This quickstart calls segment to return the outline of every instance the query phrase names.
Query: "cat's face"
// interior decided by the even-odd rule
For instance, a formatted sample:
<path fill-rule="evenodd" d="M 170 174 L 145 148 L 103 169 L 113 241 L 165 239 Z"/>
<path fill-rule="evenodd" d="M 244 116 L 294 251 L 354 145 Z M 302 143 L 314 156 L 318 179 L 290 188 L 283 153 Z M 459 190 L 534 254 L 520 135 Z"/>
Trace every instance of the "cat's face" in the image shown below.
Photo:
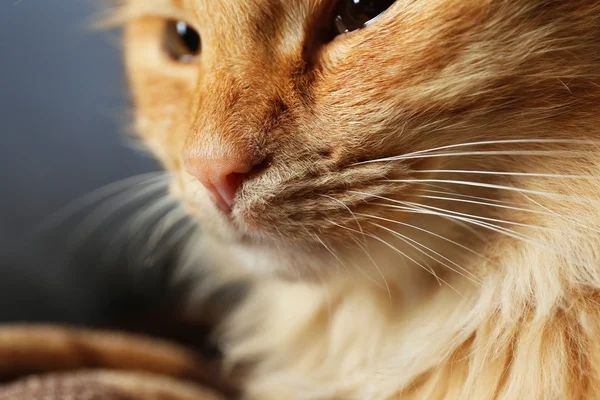
<path fill-rule="evenodd" d="M 360 0 L 127 0 L 122 11 L 130 19 L 126 32 L 127 57 L 140 135 L 176 177 L 174 188 L 190 211 L 207 227 L 260 264 L 276 269 L 303 267 L 307 259 L 331 259 L 331 253 L 352 254 L 352 238 L 371 241 L 385 233 L 379 225 L 396 228 L 393 221 L 412 221 L 423 216 L 399 212 L 398 207 L 424 202 L 423 190 L 435 191 L 440 169 L 510 170 L 521 161 L 476 155 L 421 157 L 425 154 L 517 150 L 516 146 L 452 147 L 431 151 L 441 147 L 481 141 L 565 138 L 564 126 L 591 101 L 586 79 L 596 73 L 594 58 L 598 8 L 593 1 L 471 0 Z M 473 190 L 460 186 L 453 192 L 473 195 Z M 544 161 L 527 158 L 531 169 Z M 401 155 L 390 162 L 377 160 Z M 343 35 L 344 24 L 352 31 Z"/>

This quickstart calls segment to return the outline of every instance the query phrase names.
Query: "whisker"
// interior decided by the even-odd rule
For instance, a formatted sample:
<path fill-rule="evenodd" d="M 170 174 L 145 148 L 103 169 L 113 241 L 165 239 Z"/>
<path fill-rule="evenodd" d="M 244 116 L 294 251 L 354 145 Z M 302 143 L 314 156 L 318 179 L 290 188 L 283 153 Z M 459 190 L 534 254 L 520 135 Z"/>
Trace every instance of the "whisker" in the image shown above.
<path fill-rule="evenodd" d="M 451 193 L 458 194 L 458 192 L 457 191 L 450 188 L 446 187 L 442 185 L 438 185 L 429 183 L 418 183 L 419 186 L 431 187 L 432 188 L 440 190 L 444 190 L 444 193 Z M 427 189 L 417 189 L 423 191 Z"/>
<path fill-rule="evenodd" d="M 349 269 L 345 263 L 339 258 L 339 256 L 332 251 L 321 238 L 320 236 L 315 233 L 311 232 L 304 224 L 300 224 L 301 228 L 310 236 L 315 240 L 319 242 L 333 257 L 337 260 L 339 265 L 343 266 L 346 271 L 349 271 Z"/>
<path fill-rule="evenodd" d="M 393 161 L 399 159 L 415 156 L 420 154 L 433 152 L 443 150 L 453 149 L 476 146 L 507 144 L 562 144 L 585 145 L 598 145 L 599 142 L 590 140 L 558 139 L 510 139 L 506 140 L 480 141 L 449 145 L 423 150 L 413 152 L 398 156 L 381 158 L 381 159 L 370 160 L 354 164 L 355 165 L 359 165 L 377 162 Z"/>
<path fill-rule="evenodd" d="M 578 225 L 592 231 L 600 232 L 600 231 L 572 219 L 567 216 L 556 213 L 524 194 L 521 194 L 540 207 L 546 210 L 548 212 L 523 208 L 487 203 L 483 202 L 452 198 L 436 196 L 417 195 L 416 197 L 426 198 L 431 199 L 475 204 L 488 206 L 498 208 L 508 209 L 516 211 L 521 211 L 533 214 L 548 216 L 555 216 L 567 221 Z M 538 227 L 534 225 L 521 224 L 514 222 L 503 220 L 497 220 L 513 225 L 518 225 L 556 232 L 561 232 L 559 230 L 541 227 Z M 485 217 L 474 216 L 475 218 L 486 219 Z"/>
<path fill-rule="evenodd" d="M 183 219 L 188 218 L 188 215 L 179 204 L 177 201 L 177 206 L 175 207 L 162 217 L 159 223 L 154 231 L 148 239 L 148 243 L 151 248 L 156 248 L 161 238 L 176 225 Z"/>
<path fill-rule="evenodd" d="M 364 236 L 363 229 L 358 219 L 352 210 L 344 203 L 340 200 L 328 195 L 321 195 L 319 196 L 324 197 L 334 201 L 338 203 L 344 207 L 350 214 L 355 221 L 360 232 L 363 233 L 363 238 Z"/>
<path fill-rule="evenodd" d="M 538 178 L 574 179 L 600 180 L 600 177 L 589 175 L 567 175 L 559 174 L 537 173 L 513 172 L 478 171 L 474 170 L 413 170 L 412 173 L 444 173 L 467 174 L 482 175 L 505 176 L 531 177 Z"/>
<path fill-rule="evenodd" d="M 446 218 L 452 221 L 456 220 L 463 221 L 470 224 L 491 229 L 497 232 L 507 232 L 511 237 L 525 239 L 531 243 L 536 243 L 533 239 L 525 235 L 520 234 L 509 229 L 486 222 L 463 217 L 459 218 L 455 215 L 446 214 L 447 210 L 438 209 L 444 212 L 431 213 L 429 209 L 425 209 L 423 205 L 415 203 L 409 203 L 373 194 L 362 193 L 364 195 L 368 195 L 372 197 L 381 199 L 395 203 L 404 205 L 404 207 L 400 206 L 393 206 L 389 204 L 374 204 L 377 205 L 394 208 L 399 210 L 403 210 L 407 212 L 411 211 L 415 214 L 414 210 L 421 211 L 417 213 L 431 215 L 435 215 Z M 488 241 L 481 234 L 474 230 L 484 241 Z M 422 212 L 427 211 L 429 212 Z"/>
<path fill-rule="evenodd" d="M 374 259 L 366 246 L 366 245 L 361 244 L 357 239 L 353 238 L 353 241 L 361 248 L 373 265 L 382 279 L 386 290 L 387 292 L 389 301 L 392 302 L 392 295 L 391 290 L 386 278 L 381 269 L 379 265 Z M 365 241 L 366 243 L 366 238 Z"/>
<path fill-rule="evenodd" d="M 595 200 L 578 196 L 566 195 L 548 192 L 525 189 L 509 186 L 492 184 L 468 181 L 456 180 L 430 179 L 400 179 L 398 180 L 388 180 L 388 182 L 395 183 L 418 183 L 427 182 L 453 184 L 460 185 L 493 189 L 503 190 L 542 196 L 549 197 L 553 197 L 563 199 L 568 199 L 583 202 L 595 202 Z"/>
<path fill-rule="evenodd" d="M 411 261 L 421 268 L 434 276 L 439 285 L 442 286 L 442 283 L 445 284 L 460 296 L 464 298 L 464 295 L 453 286 L 445 280 L 441 278 L 437 275 L 433 269 L 429 269 L 425 267 L 420 263 L 415 260 L 391 244 L 375 235 L 367 234 L 370 237 L 380 242 L 399 254 L 404 257 Z"/>
<path fill-rule="evenodd" d="M 366 235 L 372 238 L 387 246 L 407 259 L 411 261 L 418 266 L 432 275 L 437 281 L 441 287 L 443 282 L 451 287 L 451 285 L 437 275 L 434 270 L 426 267 L 391 244 L 375 235 L 371 234 Z"/>
<path fill-rule="evenodd" d="M 322 244 L 325 249 L 338 261 L 338 263 L 344 267 L 346 271 L 350 271 L 349 270 L 347 266 L 331 248 L 325 244 L 325 243 L 317 234 L 313 234 L 313 237 Z"/>
<path fill-rule="evenodd" d="M 507 139 L 505 140 L 479 141 L 448 145 L 430 149 L 409 153 L 409 155 L 426 152 L 450 149 L 476 146 L 483 145 L 513 144 L 562 144 L 585 145 L 598 145 L 600 142 L 595 140 L 565 139 Z"/>
<path fill-rule="evenodd" d="M 144 223 L 149 224 L 145 231 L 150 232 L 150 236 L 144 235 L 138 235 L 138 241 L 145 240 L 137 247 L 147 249 L 154 258 L 160 259 L 178 244 L 195 228 L 195 224 L 180 207 L 176 199 L 165 199 L 163 204 L 156 204 L 153 212 L 147 212 L 144 217 L 141 213 L 136 217 L 139 230 L 142 230 Z M 128 223 L 130 227 L 130 236 L 136 222 Z M 170 231 L 172 233 L 159 244 L 159 241 Z M 162 212 L 161 216 L 157 218 L 151 218 Z M 157 232 L 159 229 L 163 231 L 158 236 Z M 130 243 L 135 244 L 136 241 L 130 240 Z M 179 224 L 183 225 L 175 229 Z"/>
<path fill-rule="evenodd" d="M 40 232 L 48 231 L 52 229 L 87 207 L 104 199 L 124 190 L 137 186 L 147 184 L 164 179 L 167 173 L 161 171 L 142 174 L 130 177 L 114 182 L 92 191 L 74 200 L 53 214 L 43 220 L 33 231 Z"/>
<path fill-rule="evenodd" d="M 443 213 L 444 209 L 442 212 L 435 212 L 425 208 L 421 205 L 416 203 L 411 203 L 407 206 L 407 202 L 391 199 L 373 194 L 372 197 L 389 201 L 394 203 L 405 204 L 403 206 L 381 203 L 374 203 L 372 204 L 404 211 L 410 213 L 433 215 L 444 217 L 452 220 L 456 218 L 467 223 L 495 230 L 495 231 L 500 232 L 504 231 L 509 232 L 511 237 L 520 238 L 513 235 L 522 235 L 509 229 L 505 228 L 486 222 L 457 216 Z M 524 235 L 521 236 L 528 239 L 535 243 L 532 239 Z"/>
<path fill-rule="evenodd" d="M 128 248 L 134 248 L 136 255 L 143 249 L 144 251 L 148 249 L 147 243 L 139 246 L 139 242 L 145 239 L 146 230 L 150 228 L 156 221 L 160 221 L 164 215 L 168 214 L 169 210 L 173 208 L 175 204 L 174 199 L 161 197 L 152 200 L 142 208 L 127 217 L 121 222 L 122 226 L 114 233 L 113 237 L 106 246 L 107 249 L 116 249 L 105 257 L 111 264 L 116 261 L 119 254 L 117 251 L 118 247 L 117 244 L 123 242 L 128 243 Z"/>
<path fill-rule="evenodd" d="M 451 267 L 427 254 L 416 248 L 419 251 L 450 269 L 452 271 L 459 274 L 464 277 L 474 282 L 474 283 L 481 284 L 473 273 L 469 271 L 452 260 L 427 246 L 409 237 L 391 229 L 383 226 L 379 224 L 371 223 L 372 224 L 391 233 L 396 236 L 400 237 L 405 240 L 409 241 L 425 249 L 447 261 L 465 273 L 471 277 L 469 277 L 460 272 L 455 270 Z M 375 216 L 371 216 L 371 218 L 392 222 L 395 221 L 381 218 Z"/>
<path fill-rule="evenodd" d="M 315 237 L 301 221 L 298 225 L 312 238 L 316 240 Z M 277 225 L 273 225 L 275 230 L 284 243 L 286 239 L 285 236 L 282 232 Z M 295 279 L 300 282 L 302 282 L 303 278 L 297 269 L 290 269 L 295 275 Z M 278 242 L 275 241 L 274 244 L 278 251 L 281 251 L 281 247 Z M 288 222 L 291 226 L 293 223 L 289 216 L 284 216 Z M 308 264 L 312 268 L 311 264 Z"/>
<path fill-rule="evenodd" d="M 467 230 L 480 239 L 485 242 L 488 242 L 488 240 L 482 233 L 477 231 L 467 224 L 461 221 L 454 219 L 448 217 L 440 214 L 440 217 L 446 219 L 452 223 L 462 228 Z M 357 191 L 350 191 L 348 192 L 361 195 L 384 200 L 392 202 L 396 202 L 397 201 L 383 196 Z"/>
<path fill-rule="evenodd" d="M 358 271 L 371 282 L 382 289 L 385 288 L 391 301 L 392 297 L 391 290 L 386 279 L 378 264 L 374 260 L 366 247 L 366 240 L 365 245 L 361 244 L 357 238 L 351 237 L 354 242 L 362 249 L 370 260 L 374 265 L 382 279 L 384 283 L 383 287 L 375 280 L 360 268 L 357 268 Z M 366 236 L 364 232 L 358 231 L 354 229 L 336 223 L 330 220 L 326 221 L 330 223 L 343 229 L 356 233 L 360 233 L 364 236 Z"/>
<path fill-rule="evenodd" d="M 521 203 L 503 200 L 499 200 L 485 197 L 469 195 L 460 194 L 454 191 L 452 192 L 442 191 L 423 189 L 417 189 L 421 192 L 432 193 L 436 194 L 449 195 L 453 196 L 456 198 L 461 198 L 479 200 L 494 203 L 518 206 L 523 204 Z"/>
<path fill-rule="evenodd" d="M 431 153 L 408 156 L 401 156 L 391 157 L 388 159 L 380 159 L 376 162 L 391 161 L 409 160 L 416 159 L 437 158 L 446 157 L 469 156 L 550 156 L 554 157 L 558 156 L 563 157 L 580 157 L 583 155 L 590 154 L 590 151 L 570 150 L 525 150 L 503 151 L 500 150 L 496 151 L 479 151 L 461 152 L 439 153 Z"/>
<path fill-rule="evenodd" d="M 455 198 L 439 196 L 425 195 L 416 195 L 416 197 L 428 199 L 455 202 L 472 204 L 479 205 L 490 206 L 490 207 L 506 209 L 517 211 L 521 211 L 534 214 L 549 215 L 547 212 L 517 207 L 485 202 L 473 200 Z"/>
<path fill-rule="evenodd" d="M 567 216 L 558 213 L 543 205 L 527 195 L 522 193 L 521 195 L 535 204 L 541 208 L 549 212 L 550 214 L 559 218 L 575 224 L 579 226 L 589 230 L 593 232 L 600 233 L 600 230 L 589 226 L 578 221 L 570 218 Z"/>
<path fill-rule="evenodd" d="M 167 196 L 157 200 L 151 205 L 145 207 L 134 214 L 129 218 L 124 227 L 128 232 L 129 240 L 135 235 L 136 231 L 140 230 L 143 226 L 144 222 L 148 221 L 151 217 L 155 216 L 162 211 L 166 209 L 172 209 L 177 202 L 176 199 Z"/>
<path fill-rule="evenodd" d="M 458 247 L 491 263 L 495 263 L 492 260 L 482 254 L 475 251 L 466 246 L 465 246 L 460 243 L 455 241 L 436 233 L 431 231 L 411 224 L 382 217 L 371 215 L 365 215 L 365 216 L 376 219 L 392 223 L 414 229 L 425 233 L 445 241 L 454 245 Z"/>
<path fill-rule="evenodd" d="M 543 231 L 554 232 L 558 232 L 561 230 L 539 226 L 537 225 L 527 224 L 511 221 L 485 217 L 477 215 L 458 212 L 444 209 L 428 205 L 411 202 L 398 202 L 401 204 L 405 204 L 411 206 L 419 206 L 425 208 L 460 216 L 465 217 L 476 220 L 480 220 L 499 223 L 502 224 L 506 224 L 542 230 Z"/>
<path fill-rule="evenodd" d="M 155 195 L 168 186 L 169 182 L 164 176 L 164 180 L 152 183 L 148 185 L 131 195 L 129 191 L 124 191 L 110 198 L 101 204 L 96 208 L 85 218 L 82 221 L 72 234 L 72 238 L 68 243 L 66 247 L 74 251 L 77 248 L 101 226 L 105 222 L 115 213 L 123 210 L 128 206 L 149 196 Z"/>
<path fill-rule="evenodd" d="M 178 229 L 159 247 L 157 245 L 156 249 L 161 251 L 155 251 L 153 255 L 157 258 L 161 258 L 169 251 L 180 243 L 181 243 L 183 239 L 190 236 L 192 232 L 195 232 L 198 228 L 197 224 L 196 224 L 188 218 L 187 214 L 182 214 L 179 218 L 172 223 L 170 229 L 172 229 L 181 223 L 187 222 Z"/>
<path fill-rule="evenodd" d="M 181 246 L 181 250 L 178 255 L 178 260 L 174 267 L 173 273 L 171 275 L 171 280 L 176 281 L 181 279 L 188 280 L 188 276 L 192 270 L 193 272 L 193 267 L 199 262 L 200 258 L 196 250 L 196 244 L 201 242 L 202 235 L 200 230 L 196 224 L 192 224 L 193 229 L 186 235 L 186 239 Z M 194 294 L 203 293 L 208 294 L 212 289 L 211 287 L 207 287 L 204 283 L 199 284 L 203 290 L 199 290 Z"/>
<path fill-rule="evenodd" d="M 453 261 L 428 247 L 409 237 L 384 226 L 376 223 L 371 222 L 369 223 L 380 228 L 388 232 L 397 237 L 405 243 L 413 248 L 422 254 L 428 257 L 444 266 L 453 272 L 478 285 L 481 285 L 481 282 L 476 279 L 470 272 Z M 442 261 L 438 260 L 430 254 L 425 251 L 426 250 L 449 262 L 453 265 L 462 270 L 468 273 L 468 275 L 457 270 L 448 265 Z"/>
<path fill-rule="evenodd" d="M 407 213 L 418 214 L 433 215 L 446 217 L 451 219 L 455 219 L 496 232 L 521 241 L 535 245 L 550 248 L 542 243 L 535 241 L 534 239 L 527 236 L 503 227 L 486 222 L 463 217 L 454 215 L 450 215 L 426 209 L 418 209 L 390 204 L 379 204 L 379 205 Z"/>

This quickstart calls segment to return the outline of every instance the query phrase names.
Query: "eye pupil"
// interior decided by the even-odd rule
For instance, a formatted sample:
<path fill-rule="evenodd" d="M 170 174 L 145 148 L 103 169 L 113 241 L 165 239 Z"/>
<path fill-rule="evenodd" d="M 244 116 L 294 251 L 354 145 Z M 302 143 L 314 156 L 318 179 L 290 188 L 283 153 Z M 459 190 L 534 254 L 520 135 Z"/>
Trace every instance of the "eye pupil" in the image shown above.
<path fill-rule="evenodd" d="M 165 35 L 165 47 L 170 57 L 178 61 L 189 62 L 199 55 L 202 43 L 199 33 L 184 21 L 169 21 L 166 26 Z"/>
<path fill-rule="evenodd" d="M 338 33 L 346 33 L 360 29 L 372 22 L 382 13 L 390 7 L 396 0 L 341 0 L 336 9 L 334 24 L 335 28 Z"/>
<path fill-rule="evenodd" d="M 183 21 L 179 21 L 176 25 L 177 32 L 179 35 L 182 41 L 189 50 L 193 53 L 197 53 L 200 48 L 200 38 L 197 32 L 191 28 Z"/>

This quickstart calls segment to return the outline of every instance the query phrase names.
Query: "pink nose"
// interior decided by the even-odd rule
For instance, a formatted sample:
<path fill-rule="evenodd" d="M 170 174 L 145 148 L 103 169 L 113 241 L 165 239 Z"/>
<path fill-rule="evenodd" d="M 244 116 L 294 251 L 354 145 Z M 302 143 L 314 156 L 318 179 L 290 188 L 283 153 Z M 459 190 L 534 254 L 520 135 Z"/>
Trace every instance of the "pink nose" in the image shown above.
<path fill-rule="evenodd" d="M 184 163 L 187 171 L 192 175 L 198 179 L 207 190 L 213 202 L 224 212 L 230 213 L 234 205 L 237 192 L 246 177 L 246 174 L 251 171 L 252 165 L 243 157 L 229 156 L 225 156 L 218 158 L 209 158 L 186 155 Z"/>

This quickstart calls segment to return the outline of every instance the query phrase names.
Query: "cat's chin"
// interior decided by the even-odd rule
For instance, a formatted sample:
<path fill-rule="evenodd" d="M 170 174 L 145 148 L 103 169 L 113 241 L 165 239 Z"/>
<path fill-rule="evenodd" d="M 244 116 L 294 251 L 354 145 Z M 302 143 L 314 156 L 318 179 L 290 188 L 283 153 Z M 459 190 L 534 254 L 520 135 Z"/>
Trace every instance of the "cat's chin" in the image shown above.
<path fill-rule="evenodd" d="M 184 197 L 184 204 L 190 214 L 221 248 L 221 252 L 233 257 L 236 263 L 251 272 L 260 275 L 276 276 L 287 280 L 306 281 L 322 281 L 349 274 L 348 265 L 356 263 L 371 266 L 373 261 L 365 260 L 364 249 L 352 247 L 334 240 L 318 241 L 311 236 L 303 235 L 303 231 L 287 235 L 259 224 L 248 223 L 243 214 L 235 211 L 231 214 L 223 213 L 208 201 L 198 202 Z"/>
<path fill-rule="evenodd" d="M 332 263 L 329 259 L 330 254 L 307 244 L 265 239 L 258 240 L 249 236 L 241 235 L 232 240 L 230 239 L 222 243 L 246 270 L 261 275 L 273 276 L 290 280 L 320 280 L 324 278 L 332 267 Z"/>

